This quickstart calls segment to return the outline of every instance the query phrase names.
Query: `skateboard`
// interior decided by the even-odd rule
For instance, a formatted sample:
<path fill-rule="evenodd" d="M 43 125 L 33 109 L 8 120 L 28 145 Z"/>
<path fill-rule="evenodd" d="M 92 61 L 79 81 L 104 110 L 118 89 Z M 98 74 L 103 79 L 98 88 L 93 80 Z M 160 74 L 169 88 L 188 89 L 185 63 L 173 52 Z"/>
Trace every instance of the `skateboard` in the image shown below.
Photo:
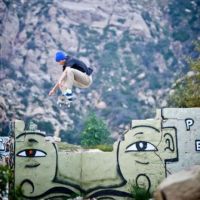
<path fill-rule="evenodd" d="M 65 107 L 70 108 L 72 103 L 73 103 L 74 99 L 71 101 L 68 100 L 67 97 L 66 97 L 62 95 L 60 95 L 59 97 L 58 95 L 57 104 L 59 107 Z"/>

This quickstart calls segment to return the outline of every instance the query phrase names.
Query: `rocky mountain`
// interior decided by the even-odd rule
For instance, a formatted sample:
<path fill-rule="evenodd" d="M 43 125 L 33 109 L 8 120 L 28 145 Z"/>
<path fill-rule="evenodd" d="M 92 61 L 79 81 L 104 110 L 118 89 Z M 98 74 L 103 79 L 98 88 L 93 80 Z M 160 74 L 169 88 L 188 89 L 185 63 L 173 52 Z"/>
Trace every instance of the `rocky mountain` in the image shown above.
<path fill-rule="evenodd" d="M 45 129 L 48 134 L 60 135 L 64 141 L 79 143 L 79 135 L 88 112 L 92 111 L 105 120 L 115 136 L 125 129 L 130 120 L 150 117 L 154 116 L 155 109 L 160 107 L 167 106 L 167 98 L 171 86 L 175 79 L 188 71 L 188 67 L 185 61 L 186 56 L 195 56 L 193 41 L 200 40 L 199 34 L 200 30 L 200 0 L 194 0 L 189 1 L 183 0 L 150 0 L 100 0 L 58 0 L 36 0 L 32 1 L 26 0 L 13 1 L 9 0 L 0 1 L 1 33 L 1 55 L 0 82 L 1 86 L 0 95 L 5 101 L 8 118 L 31 118 L 37 121 L 40 127 Z M 75 89 L 77 99 L 74 106 L 68 110 L 59 109 L 56 104 L 57 96 L 49 97 L 48 92 L 55 83 L 62 71 L 61 67 L 54 62 L 54 55 L 57 50 L 61 50 L 79 58 L 94 69 L 93 84 L 90 88 L 85 90 Z"/>

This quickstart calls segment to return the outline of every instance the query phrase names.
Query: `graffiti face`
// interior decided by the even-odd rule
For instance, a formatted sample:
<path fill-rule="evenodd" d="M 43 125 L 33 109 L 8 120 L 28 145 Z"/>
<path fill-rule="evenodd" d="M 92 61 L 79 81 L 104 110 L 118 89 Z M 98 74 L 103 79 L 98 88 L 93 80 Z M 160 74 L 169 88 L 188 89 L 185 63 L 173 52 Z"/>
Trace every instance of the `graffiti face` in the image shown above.
<path fill-rule="evenodd" d="M 20 173 L 20 179 L 22 180 L 17 180 L 17 182 L 21 183 L 24 193 L 29 195 L 35 191 L 36 190 L 40 190 L 41 182 L 37 180 L 43 180 L 42 182 L 47 184 L 51 182 L 53 179 L 55 175 L 56 167 L 56 151 L 55 147 L 52 143 L 45 141 L 45 137 L 40 134 L 35 133 L 33 134 L 26 134 L 22 133 L 24 134 L 19 135 L 16 140 L 17 144 L 16 155 L 16 160 L 18 164 L 18 166 L 15 171 L 16 174 Z M 24 141 L 22 143 L 22 137 Z M 44 188 L 44 185 L 41 186 Z"/>
<path fill-rule="evenodd" d="M 174 158 L 176 155 L 174 140 L 174 130 L 170 129 L 166 130 L 170 133 L 163 133 L 165 132 L 158 127 L 160 126 L 155 126 L 155 120 L 153 126 L 149 124 L 145 126 L 145 123 L 133 126 L 125 135 L 125 141 L 120 142 L 118 154 L 119 164 L 123 176 L 127 181 L 132 180 L 136 181 L 136 183 L 140 185 L 145 185 L 149 190 L 153 183 L 155 185 L 158 183 L 153 180 L 162 180 L 165 176 L 166 172 L 165 163 L 167 159 Z"/>
<path fill-rule="evenodd" d="M 82 154 L 72 153 L 64 154 L 58 151 L 54 143 L 45 140 L 45 136 L 40 132 L 29 131 L 20 133 L 20 128 L 15 140 L 16 144 L 15 155 L 16 165 L 15 170 L 16 184 L 21 185 L 24 192 L 24 196 L 28 199 L 37 199 L 49 195 L 63 195 L 67 197 L 81 192 L 89 197 L 104 196 L 124 196 L 129 197 L 128 186 L 127 182 L 132 181 L 139 185 L 146 186 L 148 190 L 158 185 L 158 181 L 163 179 L 166 174 L 166 170 L 165 163 L 177 157 L 176 151 L 177 147 L 175 140 L 175 129 L 171 128 L 161 128 L 160 120 L 153 120 L 148 122 L 140 120 L 139 122 L 135 123 L 129 131 L 125 133 L 125 137 L 124 141 L 114 143 L 114 152 L 80 153 Z M 94 176 L 91 172 L 95 172 Z"/>

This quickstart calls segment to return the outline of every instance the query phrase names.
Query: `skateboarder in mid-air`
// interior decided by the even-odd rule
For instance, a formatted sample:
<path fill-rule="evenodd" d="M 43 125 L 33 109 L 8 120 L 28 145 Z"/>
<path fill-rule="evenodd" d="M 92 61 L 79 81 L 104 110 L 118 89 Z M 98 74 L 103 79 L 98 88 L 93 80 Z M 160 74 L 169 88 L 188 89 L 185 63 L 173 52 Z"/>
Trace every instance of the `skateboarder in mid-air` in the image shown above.
<path fill-rule="evenodd" d="M 75 86 L 81 88 L 87 88 L 91 85 L 92 81 L 92 79 L 91 75 L 93 71 L 91 68 L 87 67 L 85 63 L 64 53 L 60 51 L 56 53 L 55 58 L 56 62 L 62 66 L 63 68 L 63 72 L 58 81 L 49 93 L 50 96 L 55 93 L 55 92 L 58 88 L 61 90 L 62 94 L 62 101 L 71 103 L 72 102 L 74 98 L 72 90 L 73 86 Z"/>

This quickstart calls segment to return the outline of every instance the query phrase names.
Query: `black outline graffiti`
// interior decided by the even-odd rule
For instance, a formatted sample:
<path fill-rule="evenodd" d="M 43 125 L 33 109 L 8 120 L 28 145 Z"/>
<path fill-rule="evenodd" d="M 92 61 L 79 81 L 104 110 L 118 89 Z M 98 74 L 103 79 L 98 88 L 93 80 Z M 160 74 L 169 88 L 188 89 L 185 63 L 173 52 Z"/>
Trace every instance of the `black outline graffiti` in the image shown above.
<path fill-rule="evenodd" d="M 137 128 L 144 128 L 142 127 L 151 128 L 155 130 L 155 131 L 160 133 L 160 130 L 152 126 L 144 125 L 140 125 L 136 126 L 133 126 L 131 129 L 131 130 Z"/>
<path fill-rule="evenodd" d="M 148 162 L 142 162 L 137 160 L 134 162 L 141 164 L 148 165 L 150 163 Z"/>
<path fill-rule="evenodd" d="M 147 192 L 149 192 L 151 187 L 151 183 L 150 179 L 147 175 L 143 173 L 144 174 L 139 174 L 136 178 L 136 185 L 139 186 L 138 181 L 138 180 L 141 176 L 145 177 L 148 182 L 148 185 Z"/>
<path fill-rule="evenodd" d="M 121 171 L 121 169 L 119 163 L 119 151 L 121 142 L 120 140 L 117 146 L 117 171 L 120 176 L 123 180 L 124 182 L 124 186 L 127 182 L 127 181 L 124 177 Z"/>
<path fill-rule="evenodd" d="M 94 187 L 90 189 L 86 190 L 82 189 L 80 186 L 69 182 L 65 180 L 60 180 L 58 176 L 58 167 L 57 163 L 58 165 L 57 159 L 58 161 L 58 156 L 57 147 L 56 150 L 56 171 L 55 176 L 53 180 L 53 182 L 58 183 L 64 184 L 69 186 L 73 187 L 81 192 L 82 194 L 87 195 L 88 195 L 92 192 L 96 191 L 96 190 L 107 191 L 107 192 L 109 191 L 108 188 L 116 188 L 124 186 L 127 182 L 124 178 L 121 172 L 119 165 L 118 156 L 117 157 L 117 163 L 116 170 L 121 180 L 121 183 L 120 184 L 104 186 L 100 186 Z M 119 150 L 117 147 L 117 155 L 119 154 Z M 118 145 L 119 147 L 119 142 Z M 92 196 L 87 196 L 90 197 Z"/>
<path fill-rule="evenodd" d="M 29 141 L 27 142 L 34 143 L 38 143 L 38 141 L 32 138 L 27 140 Z"/>
<path fill-rule="evenodd" d="M 120 144 L 118 142 L 117 155 L 117 164 L 116 169 L 118 174 L 121 179 L 121 183 L 120 184 L 104 186 L 99 186 L 92 188 L 88 190 L 83 190 L 79 185 L 71 183 L 67 181 L 59 180 L 58 173 L 58 151 L 55 144 L 53 143 L 52 143 L 56 153 L 56 165 L 55 174 L 53 179 L 52 182 L 56 183 L 60 183 L 66 185 L 64 186 L 69 186 L 77 190 L 81 193 L 90 197 L 92 196 L 96 196 L 97 193 L 102 196 L 110 194 L 117 196 L 124 196 L 130 197 L 130 194 L 125 192 L 114 190 L 112 190 L 112 188 L 116 188 L 124 186 L 127 182 L 124 178 L 122 174 L 120 169 L 118 157 L 119 153 L 119 146 Z M 56 188 L 54 187 L 41 194 L 37 196 L 32 197 L 24 195 L 25 198 L 34 199 L 40 198 L 51 194 L 55 192 L 55 188 L 57 193 L 59 192 L 67 195 L 67 194 L 71 195 L 76 193 L 69 189 L 64 187 L 58 187 Z M 34 191 L 34 186 L 33 182 L 27 179 L 26 179 L 22 181 L 21 186 L 26 182 L 30 183 L 33 189 L 32 194 Z M 44 135 L 36 132 L 33 133 L 39 135 L 43 137 L 44 137 Z M 18 138 L 21 136 L 25 135 L 26 133 L 22 133 Z M 93 194 L 89 195 L 90 192 L 94 192 Z M 97 192 L 95 192 L 93 191 L 97 191 L 98 190 L 102 190 Z M 29 131 L 28 133 L 31 134 Z"/>
<path fill-rule="evenodd" d="M 34 185 L 32 181 L 28 179 L 24 179 L 21 183 L 20 185 L 21 189 L 25 183 L 27 183 L 31 185 L 32 189 L 33 190 L 29 193 L 33 193 L 35 189 Z"/>
<path fill-rule="evenodd" d="M 39 166 L 40 164 L 41 163 L 38 163 L 34 164 L 29 165 L 31 164 L 29 164 L 25 165 L 25 168 L 34 168 Z"/>
<path fill-rule="evenodd" d="M 25 136 L 28 135 L 36 135 L 34 134 L 39 135 L 45 137 L 46 135 L 46 134 L 42 132 L 32 131 L 25 131 L 23 132 L 16 137 L 16 139 L 17 139 L 22 136 L 25 135 Z"/>
<path fill-rule="evenodd" d="M 194 120 L 191 118 L 187 118 L 185 119 L 186 129 L 188 131 L 190 131 L 190 127 L 194 125 Z M 191 125 L 187 124 L 187 121 L 190 120 L 192 121 L 192 124 Z"/>
<path fill-rule="evenodd" d="M 41 194 L 37 196 L 31 196 L 33 197 L 24 195 L 22 196 L 28 199 L 38 199 L 46 196 L 52 194 L 57 193 L 66 194 L 62 196 L 67 197 L 69 197 L 73 195 L 74 196 L 78 195 L 73 191 L 68 188 L 62 187 L 54 187 Z"/>
<path fill-rule="evenodd" d="M 79 185 L 75 184 L 69 182 L 64 180 L 60 180 L 58 177 L 58 152 L 55 144 L 53 142 L 54 149 L 55 147 L 56 157 L 56 168 L 54 177 L 52 181 L 52 182 L 57 183 L 59 183 L 67 185 L 74 188 L 78 190 L 82 193 L 84 193 L 84 189 L 83 191 L 82 189 Z"/>
<path fill-rule="evenodd" d="M 137 149 L 139 150 L 126 150 L 125 153 L 134 152 L 147 152 L 158 151 L 157 147 L 155 147 L 152 143 L 144 141 L 138 141 L 136 142 L 135 142 L 127 146 L 126 149 L 127 149 L 131 146 L 135 144 Z M 144 150 L 147 148 L 147 144 L 151 144 L 155 149 L 151 150 Z M 139 143 L 143 143 L 144 145 L 144 147 L 143 150 L 140 146 L 139 148 Z M 141 149 L 139 149 L 140 147 Z"/>
<path fill-rule="evenodd" d="M 41 194 L 37 196 L 32 196 L 34 197 L 23 195 L 23 197 L 30 199 L 36 199 L 41 198 L 50 194 L 58 192 L 65 194 L 66 194 L 66 196 L 68 197 L 72 195 L 76 195 L 76 193 L 68 188 L 62 187 L 54 187 Z M 23 184 L 28 183 L 30 184 L 32 188 L 32 192 L 30 193 L 33 193 L 35 189 L 34 185 L 32 181 L 28 179 L 26 179 L 22 181 L 20 185 L 21 189 L 23 186 Z M 26 133 L 30 134 L 34 134 L 39 135 L 43 137 L 45 137 L 45 135 L 40 132 L 23 132 L 23 133 L 17 136 L 17 138 L 21 137 L 22 136 L 28 134 Z M 56 144 L 52 143 L 54 147 L 56 152 L 57 152 Z M 56 163 L 58 161 L 57 159 Z M 69 193 L 69 196 L 67 196 L 68 195 Z M 16 153 L 16 150 L 15 151 Z M 16 159 L 16 156 L 15 157 Z M 56 166 L 57 168 L 57 165 Z"/>
<path fill-rule="evenodd" d="M 198 152 L 200 152 L 200 140 L 195 140 L 195 150 Z M 199 151 L 197 147 L 197 146 L 197 142 L 199 142 Z"/>
<path fill-rule="evenodd" d="M 161 128 L 162 130 L 166 128 L 173 128 L 175 131 L 175 136 L 176 140 L 175 138 L 176 150 L 176 156 L 177 154 L 176 158 L 169 159 L 165 159 L 165 175 L 167 178 L 167 170 L 166 165 L 169 161 L 169 163 L 172 162 L 178 162 L 179 160 L 178 144 L 177 132 L 177 128 L 173 126 L 170 126 L 164 127 L 163 122 L 167 120 L 167 118 L 165 118 L 163 112 L 164 108 L 162 108 L 161 111 L 161 117 L 162 119 L 161 124 Z"/>
<path fill-rule="evenodd" d="M 106 197 L 106 200 L 116 200 L 112 197 L 107 197 L 106 196 L 98 198 L 98 200 L 105 200 Z"/>
<path fill-rule="evenodd" d="M 164 136 L 165 138 L 167 134 L 171 139 L 172 143 L 172 149 L 170 145 L 171 144 L 169 139 L 167 138 L 165 141 L 165 143 L 168 143 L 168 148 L 167 146 L 164 150 L 166 151 L 168 149 L 173 152 L 174 152 L 175 148 L 174 141 L 172 135 L 169 133 L 165 133 Z"/>
<path fill-rule="evenodd" d="M 19 157 L 25 157 L 23 158 L 29 157 L 27 158 L 34 157 L 44 157 L 48 154 L 42 150 L 38 149 L 24 149 L 20 151 L 15 155 Z M 44 153 L 44 155 L 36 156 L 35 155 L 37 151 Z M 24 150 L 26 152 L 26 156 L 24 156 L 18 155 L 22 152 L 23 152 Z M 33 155 L 27 155 L 27 151 L 31 151 L 29 150 L 33 151 Z"/>
<path fill-rule="evenodd" d="M 64 184 L 64 187 L 54 187 L 37 196 L 32 197 L 24 196 L 25 197 L 29 199 L 36 199 L 55 193 L 55 191 L 60 197 L 63 194 L 69 197 L 69 195 L 73 195 L 77 194 L 79 192 L 86 196 L 90 198 L 95 197 L 100 197 L 100 199 L 103 199 L 103 197 L 114 199 L 114 198 L 109 196 L 127 197 L 131 197 L 130 193 L 118 190 L 116 189 L 123 186 L 128 183 L 127 182 L 127 181 L 124 177 L 120 168 L 119 159 L 119 152 L 121 141 L 119 141 L 117 145 L 116 160 L 116 170 L 119 177 L 121 181 L 121 183 L 112 185 L 104 186 L 101 185 L 96 187 L 91 188 L 87 190 L 82 189 L 81 185 L 75 184 L 66 180 L 60 180 L 58 174 L 59 174 L 58 157 L 58 151 L 56 146 L 53 142 L 52 144 L 55 150 L 56 154 L 56 160 L 55 173 L 54 177 L 52 181 L 53 183 L 57 183 Z M 17 138 L 18 138 L 24 135 L 31 134 L 35 135 L 36 134 L 45 137 L 46 135 L 41 132 L 31 131 L 26 131 L 28 132 L 24 132 L 16 137 Z M 149 178 L 146 174 L 139 174 L 136 179 L 136 184 L 140 176 L 145 176 L 148 181 L 148 190 L 150 190 L 151 186 L 151 182 Z M 156 128 L 151 126 L 142 125 L 140 126 L 135 126 L 131 128 L 131 129 L 139 127 L 143 128 L 144 127 L 153 128 L 156 132 L 160 132 L 161 131 Z M 166 163 L 170 161 L 171 162 L 178 161 L 178 154 L 177 153 L 177 157 L 174 159 L 165 159 L 165 176 L 166 174 Z M 26 179 L 22 181 L 21 185 L 22 185 L 26 182 L 30 183 L 33 189 L 32 194 L 34 191 L 34 184 L 30 180 Z M 173 127 L 165 127 L 168 128 L 174 128 L 176 134 L 176 129 Z M 77 190 L 78 190 L 77 193 L 76 193 L 72 190 Z M 74 189 L 70 189 L 66 187 L 70 187 Z M 177 135 L 175 134 L 176 139 L 177 139 Z M 147 163 L 141 163 L 144 164 L 149 164 Z M 174 147 L 174 142 L 173 145 Z M 177 152 L 178 153 L 178 149 Z"/>
<path fill-rule="evenodd" d="M 178 145 L 177 133 L 177 129 L 174 127 L 165 127 L 162 129 L 167 128 L 173 128 L 175 131 L 175 135 L 176 141 L 175 139 L 176 145 L 176 154 L 177 156 L 175 158 L 165 159 L 165 177 L 167 177 L 167 168 L 166 167 L 167 163 L 176 162 L 180 161 L 179 160 Z"/>

